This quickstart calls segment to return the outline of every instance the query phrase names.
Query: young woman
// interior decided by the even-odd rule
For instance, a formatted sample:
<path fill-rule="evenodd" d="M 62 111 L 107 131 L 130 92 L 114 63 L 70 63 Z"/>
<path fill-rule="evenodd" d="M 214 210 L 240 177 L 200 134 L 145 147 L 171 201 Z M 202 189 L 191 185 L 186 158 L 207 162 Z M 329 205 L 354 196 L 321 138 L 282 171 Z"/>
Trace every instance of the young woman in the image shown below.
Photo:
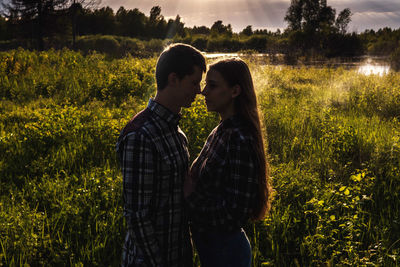
<path fill-rule="evenodd" d="M 242 227 L 250 220 L 262 219 L 270 208 L 270 202 L 271 188 L 269 184 L 269 177 L 268 164 L 265 157 L 264 144 L 258 111 L 255 91 L 249 69 L 245 62 L 239 59 L 226 59 L 218 62 L 210 66 L 206 78 L 206 85 L 203 91 L 208 111 L 218 112 L 222 122 L 212 131 L 198 157 L 194 162 L 191 169 L 191 173 L 186 181 L 184 191 L 191 219 L 191 227 L 193 240 L 199 255 L 202 267 L 251 266 L 251 250 L 249 241 Z"/>

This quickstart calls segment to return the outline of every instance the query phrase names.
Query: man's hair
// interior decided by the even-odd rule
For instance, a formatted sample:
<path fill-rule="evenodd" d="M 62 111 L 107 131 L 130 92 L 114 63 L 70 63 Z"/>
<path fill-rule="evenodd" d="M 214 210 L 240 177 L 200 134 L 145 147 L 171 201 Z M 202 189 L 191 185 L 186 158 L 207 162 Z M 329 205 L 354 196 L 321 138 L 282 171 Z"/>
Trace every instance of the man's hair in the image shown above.
<path fill-rule="evenodd" d="M 180 43 L 176 43 L 168 46 L 161 54 L 158 59 L 156 67 L 156 74 L 157 90 L 163 90 L 167 86 L 168 82 L 168 77 L 170 73 L 176 73 L 179 79 L 182 79 L 184 76 L 193 74 L 195 70 L 193 66 L 198 66 L 204 73 L 206 70 L 206 66 L 205 59 L 201 52 L 195 48 L 189 45 Z"/>

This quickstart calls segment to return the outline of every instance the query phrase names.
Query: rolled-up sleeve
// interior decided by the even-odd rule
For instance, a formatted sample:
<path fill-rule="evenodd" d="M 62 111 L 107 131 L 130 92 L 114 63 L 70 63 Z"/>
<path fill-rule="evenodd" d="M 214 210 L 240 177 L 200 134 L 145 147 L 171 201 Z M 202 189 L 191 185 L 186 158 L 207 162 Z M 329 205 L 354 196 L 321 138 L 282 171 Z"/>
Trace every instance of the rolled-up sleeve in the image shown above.
<path fill-rule="evenodd" d="M 155 185 L 156 153 L 153 145 L 142 133 L 134 132 L 133 134 L 126 136 L 124 143 L 122 162 L 123 185 L 124 207 L 124 215 L 126 219 L 128 230 L 136 247 L 140 250 L 141 254 L 143 254 L 144 260 L 148 266 L 161 266 L 161 252 L 155 234 L 154 228 L 150 219 L 152 199 L 155 197 Z"/>

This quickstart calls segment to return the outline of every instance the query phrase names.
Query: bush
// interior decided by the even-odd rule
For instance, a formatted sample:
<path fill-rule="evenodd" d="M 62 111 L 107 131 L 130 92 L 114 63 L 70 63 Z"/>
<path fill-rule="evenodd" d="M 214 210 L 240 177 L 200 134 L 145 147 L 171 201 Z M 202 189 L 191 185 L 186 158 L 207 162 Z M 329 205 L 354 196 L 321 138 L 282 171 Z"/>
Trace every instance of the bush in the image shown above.
<path fill-rule="evenodd" d="M 119 53 L 120 45 L 118 41 L 112 36 L 89 36 L 87 37 L 83 37 L 79 38 L 76 42 L 76 49 L 80 50 L 86 54 L 91 51 L 97 51 L 101 53 L 105 53 L 110 55 L 117 56 Z"/>
<path fill-rule="evenodd" d="M 105 55 L 93 53 L 84 57 L 81 53 L 65 49 L 57 51 L 51 50 L 44 52 L 33 52 L 21 50 L 0 53 L 0 71 L 2 75 L 0 79 L 0 97 L 10 100 L 24 102 L 39 96 L 50 97 L 61 102 L 68 101 L 82 104 L 95 99 L 114 101 L 121 103 L 122 99 L 132 96 L 141 98 L 148 96 L 154 92 L 154 73 L 155 59 L 141 59 L 129 57 L 117 60 L 105 60 Z"/>
<path fill-rule="evenodd" d="M 196 36 L 192 41 L 191 45 L 195 47 L 201 51 L 206 51 L 207 47 L 208 38 L 204 36 Z"/>
<path fill-rule="evenodd" d="M 0 54 L 0 233 L 0 265 L 11 266 L 28 264 L 33 266 L 74 265 L 84 266 L 99 265 L 114 266 L 119 264 L 125 226 L 122 216 L 121 176 L 114 149 L 115 143 L 120 130 L 132 116 L 145 107 L 149 97 L 155 93 L 154 68 L 157 58 L 145 59 L 132 58 L 112 59 L 96 52 L 84 56 L 78 52 L 66 50 L 59 51 L 31 52 L 20 49 Z M 249 64 L 257 91 L 259 106 L 265 126 L 273 185 L 276 191 L 271 215 L 263 221 L 248 224 L 246 229 L 252 245 L 254 266 L 299 266 L 370 265 L 399 266 L 400 200 L 400 125 L 398 115 L 399 74 L 395 72 L 382 76 L 365 76 L 346 69 L 276 67 L 255 64 L 252 60 Z M 190 108 L 182 110 L 180 125 L 188 137 L 191 161 L 197 156 L 209 133 L 220 121 L 216 113 L 207 113 L 203 99 L 199 96 Z"/>
<path fill-rule="evenodd" d="M 266 48 L 267 48 L 268 38 L 267 36 L 257 35 L 252 35 L 251 37 L 246 40 L 244 45 L 246 48 L 247 49 L 251 49 L 255 50 L 259 52 L 265 52 Z"/>
<path fill-rule="evenodd" d="M 207 51 L 212 51 L 229 52 L 233 52 L 241 50 L 242 46 L 239 40 L 226 36 L 222 36 L 213 38 L 209 38 L 207 44 Z"/>
<path fill-rule="evenodd" d="M 369 116 L 377 115 L 383 118 L 389 119 L 400 116 L 400 80 L 397 74 L 389 74 L 386 78 L 373 76 L 367 77 L 362 77 L 353 83 L 350 88 L 349 107 L 355 111 L 362 112 Z"/>
<path fill-rule="evenodd" d="M 400 47 L 397 47 L 391 55 L 390 58 L 391 67 L 396 71 L 400 71 Z"/>

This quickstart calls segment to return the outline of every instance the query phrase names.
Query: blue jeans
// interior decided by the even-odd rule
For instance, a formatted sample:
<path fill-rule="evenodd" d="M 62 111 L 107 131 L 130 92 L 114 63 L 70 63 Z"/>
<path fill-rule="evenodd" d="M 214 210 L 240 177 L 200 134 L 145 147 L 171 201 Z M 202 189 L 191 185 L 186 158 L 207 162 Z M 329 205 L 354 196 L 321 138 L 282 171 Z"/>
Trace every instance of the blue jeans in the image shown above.
<path fill-rule="evenodd" d="M 251 249 L 249 241 L 243 229 L 237 230 L 239 231 L 229 233 L 217 232 L 210 232 L 200 233 L 192 230 L 192 237 L 196 248 L 200 258 L 201 267 L 251 267 Z"/>

